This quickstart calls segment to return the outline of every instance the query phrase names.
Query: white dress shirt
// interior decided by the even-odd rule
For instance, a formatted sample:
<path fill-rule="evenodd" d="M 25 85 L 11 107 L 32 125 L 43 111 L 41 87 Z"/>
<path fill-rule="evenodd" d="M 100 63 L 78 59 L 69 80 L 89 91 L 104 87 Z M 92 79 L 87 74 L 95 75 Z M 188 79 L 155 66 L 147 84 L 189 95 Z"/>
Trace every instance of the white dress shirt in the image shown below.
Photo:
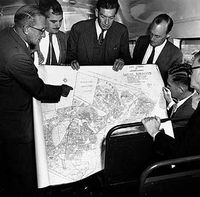
<path fill-rule="evenodd" d="M 97 19 L 96 18 L 95 24 L 97 36 L 97 40 L 98 39 L 100 34 L 102 31 L 101 27 L 100 27 Z M 107 31 L 107 30 L 103 32 L 103 38 L 105 38 Z"/>
<path fill-rule="evenodd" d="M 45 64 L 47 59 L 49 47 L 49 32 L 45 31 L 45 35 L 46 35 L 45 37 L 41 39 L 40 44 L 40 50 L 42 53 L 44 57 L 44 64 Z M 52 41 L 56 57 L 58 63 L 60 56 L 60 51 L 57 38 L 55 34 L 52 34 Z"/>
<path fill-rule="evenodd" d="M 160 45 L 155 47 L 155 52 L 153 60 L 153 64 L 155 64 L 156 61 L 161 52 L 165 45 L 167 41 L 166 39 L 163 43 L 163 44 Z M 153 47 L 149 44 L 148 48 L 147 48 L 146 52 L 142 61 L 142 64 L 146 64 L 150 56 L 153 49 Z"/>

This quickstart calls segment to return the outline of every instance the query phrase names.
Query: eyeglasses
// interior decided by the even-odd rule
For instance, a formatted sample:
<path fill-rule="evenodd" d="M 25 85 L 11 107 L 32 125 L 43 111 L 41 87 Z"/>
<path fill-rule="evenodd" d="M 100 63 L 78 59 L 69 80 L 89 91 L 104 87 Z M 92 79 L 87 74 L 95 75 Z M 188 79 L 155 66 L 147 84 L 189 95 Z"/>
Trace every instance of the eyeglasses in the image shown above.
<path fill-rule="evenodd" d="M 200 68 L 200 66 L 194 66 L 196 67 L 191 67 L 190 69 L 192 74 L 193 70 Z"/>
<path fill-rule="evenodd" d="M 194 66 L 196 67 L 191 67 L 191 71 L 192 70 L 200 68 L 200 66 Z"/>
<path fill-rule="evenodd" d="M 40 29 L 32 26 L 29 26 L 32 28 L 41 32 L 42 35 L 45 31 L 45 28 Z"/>

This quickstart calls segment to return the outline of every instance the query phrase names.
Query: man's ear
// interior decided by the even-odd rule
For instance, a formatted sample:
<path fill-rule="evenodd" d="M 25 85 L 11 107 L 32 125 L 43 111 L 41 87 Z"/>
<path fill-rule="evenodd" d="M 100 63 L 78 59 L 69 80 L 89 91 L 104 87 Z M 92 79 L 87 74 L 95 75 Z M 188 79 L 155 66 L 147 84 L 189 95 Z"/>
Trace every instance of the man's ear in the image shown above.
<path fill-rule="evenodd" d="M 95 16 L 98 17 L 98 14 L 99 12 L 97 8 L 95 10 Z"/>
<path fill-rule="evenodd" d="M 23 28 L 24 35 L 25 33 L 27 35 L 29 32 L 30 26 L 26 25 L 24 25 Z"/>

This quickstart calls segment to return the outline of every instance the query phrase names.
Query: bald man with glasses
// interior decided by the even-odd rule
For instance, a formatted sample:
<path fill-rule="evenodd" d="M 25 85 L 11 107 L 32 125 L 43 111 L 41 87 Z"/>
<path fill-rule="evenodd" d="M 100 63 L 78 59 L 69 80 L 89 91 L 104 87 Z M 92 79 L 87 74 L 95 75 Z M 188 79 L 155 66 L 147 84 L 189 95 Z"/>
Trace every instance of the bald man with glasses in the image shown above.
<path fill-rule="evenodd" d="M 176 139 L 169 137 L 171 136 L 166 135 L 164 130 L 160 130 L 160 118 L 156 116 L 157 117 L 148 117 L 143 119 L 142 122 L 144 125 L 148 133 L 153 137 L 156 149 L 156 152 L 163 156 L 165 158 L 174 158 L 186 156 L 199 155 L 200 153 L 200 103 L 199 105 L 200 96 L 200 52 L 199 52 L 194 55 L 194 60 L 191 69 L 192 70 L 190 86 L 196 90 L 197 91 L 196 102 L 197 108 L 189 120 L 187 124 L 182 130 L 184 134 L 182 139 L 178 141 Z"/>
<path fill-rule="evenodd" d="M 31 53 L 34 48 L 45 35 L 45 17 L 38 7 L 33 5 L 25 5 L 18 9 L 14 17 L 14 27 L 8 27 L 0 32 L 0 114 L 0 156 L 1 160 L 0 165 L 0 196 L 2 197 L 6 196 L 29 197 L 37 196 L 37 186 L 34 144 L 33 110 L 32 98 L 45 102 L 58 102 L 62 96 L 66 97 L 72 89 L 71 87 L 66 85 L 56 86 L 44 84 L 44 83 L 39 77 Z"/>

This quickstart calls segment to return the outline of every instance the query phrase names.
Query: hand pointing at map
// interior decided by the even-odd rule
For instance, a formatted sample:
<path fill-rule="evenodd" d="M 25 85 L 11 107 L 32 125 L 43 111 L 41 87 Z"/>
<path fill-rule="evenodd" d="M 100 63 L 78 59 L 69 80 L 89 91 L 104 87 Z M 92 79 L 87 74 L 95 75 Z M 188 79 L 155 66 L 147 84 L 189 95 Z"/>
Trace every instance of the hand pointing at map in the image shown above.
<path fill-rule="evenodd" d="M 70 86 L 63 84 L 62 87 L 62 95 L 63 97 L 67 97 L 70 91 L 71 90 L 72 90 L 74 89 Z"/>

